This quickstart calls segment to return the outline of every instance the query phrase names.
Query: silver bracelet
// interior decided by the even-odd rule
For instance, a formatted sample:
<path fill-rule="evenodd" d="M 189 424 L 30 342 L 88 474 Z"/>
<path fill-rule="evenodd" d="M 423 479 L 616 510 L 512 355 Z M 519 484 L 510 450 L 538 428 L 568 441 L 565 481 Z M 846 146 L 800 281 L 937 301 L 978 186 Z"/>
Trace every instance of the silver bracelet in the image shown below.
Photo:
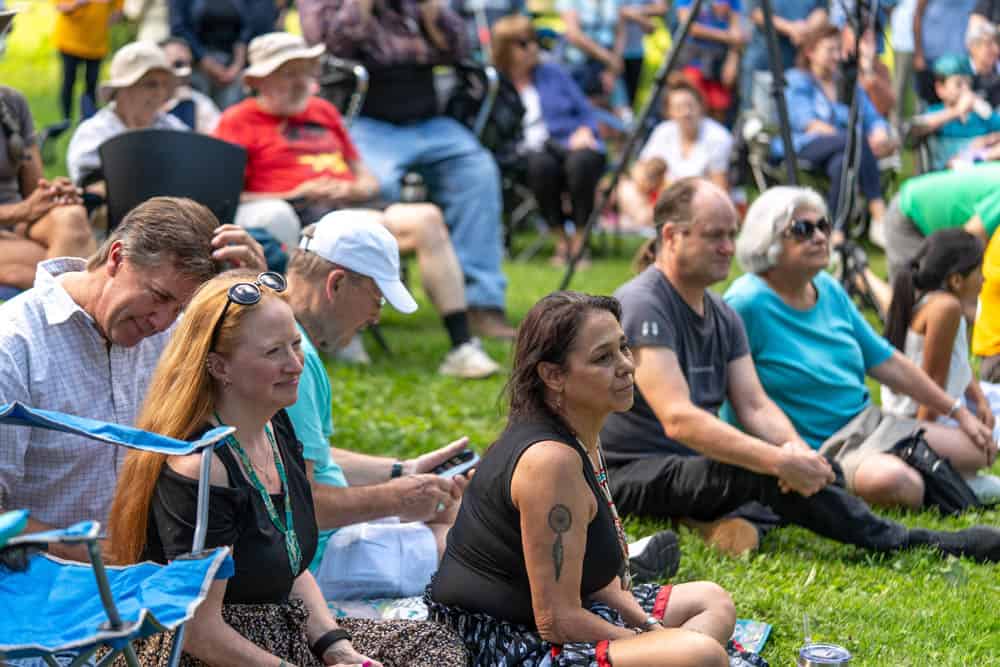
<path fill-rule="evenodd" d="M 952 418 L 957 411 L 963 407 L 963 403 L 961 398 L 956 398 L 954 403 L 953 403 L 946 416 L 948 418 Z"/>

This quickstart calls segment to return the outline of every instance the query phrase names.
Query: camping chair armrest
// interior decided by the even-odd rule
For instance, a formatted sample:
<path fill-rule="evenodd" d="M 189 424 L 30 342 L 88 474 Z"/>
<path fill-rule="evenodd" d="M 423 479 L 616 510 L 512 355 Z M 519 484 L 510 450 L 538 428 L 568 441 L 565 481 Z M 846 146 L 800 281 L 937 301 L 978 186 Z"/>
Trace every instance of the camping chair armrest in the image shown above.
<path fill-rule="evenodd" d="M 54 529 L 35 533 L 21 534 L 8 540 L 6 546 L 44 545 L 56 543 L 67 544 L 75 544 L 91 542 L 96 543 L 99 538 L 101 526 L 99 522 L 93 521 L 84 521 L 62 529 Z"/>
<path fill-rule="evenodd" d="M 453 65 L 456 71 L 474 74 L 484 80 L 485 94 L 477 114 L 472 130 L 477 139 L 480 138 L 492 111 L 500 86 L 500 76 L 496 68 L 491 65 L 484 65 L 470 61 L 460 61 Z"/>
<path fill-rule="evenodd" d="M 360 62 L 341 58 L 327 54 L 323 58 L 324 73 L 320 76 L 320 84 L 323 85 L 336 82 L 338 77 L 348 76 L 354 79 L 354 87 L 343 115 L 345 125 L 349 128 L 359 113 L 361 109 L 368 91 L 370 78 L 368 71 Z"/>

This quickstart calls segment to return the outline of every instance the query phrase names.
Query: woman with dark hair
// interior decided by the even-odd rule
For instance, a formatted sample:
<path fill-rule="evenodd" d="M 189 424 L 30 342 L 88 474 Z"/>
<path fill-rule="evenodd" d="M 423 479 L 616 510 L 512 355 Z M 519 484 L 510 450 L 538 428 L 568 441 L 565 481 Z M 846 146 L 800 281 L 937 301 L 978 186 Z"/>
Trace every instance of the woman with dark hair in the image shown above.
<path fill-rule="evenodd" d="M 531 309 L 519 329 L 507 393 L 511 409 L 506 430 L 485 454 L 467 490 L 438 572 L 426 595 L 433 619 L 449 624 L 462 635 L 477 666 L 536 665 L 548 657 L 553 665 L 680 666 L 728 665 L 723 646 L 734 626 L 734 607 L 728 594 L 714 583 L 700 582 L 672 586 L 641 585 L 632 590 L 625 535 L 610 493 L 599 434 L 609 414 L 632 407 L 634 363 L 619 322 L 620 306 L 616 299 L 559 291 L 544 298 Z"/>
<path fill-rule="evenodd" d="M 847 145 L 849 108 L 841 99 L 840 63 L 841 59 L 841 37 L 837 27 L 826 24 L 809 32 L 800 43 L 796 67 L 787 72 L 786 99 L 789 111 L 793 146 L 800 160 L 810 163 L 814 169 L 826 174 L 830 180 L 828 203 L 831 214 L 835 216 L 841 184 L 842 168 Z M 860 120 L 866 141 L 860 142 L 861 157 L 858 177 L 861 191 L 867 201 L 872 223 L 870 227 L 872 240 L 881 247 L 885 245 L 881 227 L 885 206 L 880 184 L 877 160 L 891 154 L 896 148 L 896 142 L 890 135 L 888 122 L 878 114 L 868 96 L 861 87 L 856 87 L 855 92 L 859 97 Z M 775 151 L 782 157 L 787 149 L 776 139 Z"/>
<path fill-rule="evenodd" d="M 924 371 L 953 399 L 964 398 L 986 425 L 992 428 L 994 420 L 990 407 L 974 375 L 969 359 L 969 340 L 964 312 L 970 303 L 973 309 L 983 284 L 982 266 L 984 253 L 982 241 L 963 229 L 944 229 L 936 232 L 927 238 L 907 269 L 898 273 L 894 279 L 892 299 L 884 333 L 890 343 Z M 883 409 L 894 414 L 931 421 L 942 416 L 930 406 L 918 403 L 908 396 L 898 394 L 886 385 L 881 388 Z"/>
<path fill-rule="evenodd" d="M 590 103 L 571 75 L 558 64 L 540 61 L 540 49 L 533 25 L 528 17 L 519 15 L 502 18 L 492 29 L 496 66 L 518 91 L 524 108 L 524 139 L 519 147 L 524 163 L 526 180 L 550 229 L 556 232 L 558 240 L 554 262 L 561 263 L 572 253 L 577 253 L 583 241 L 582 229 L 593 211 L 597 183 L 603 174 L 606 161 L 603 146 L 598 138 L 597 120 Z M 572 219 L 577 229 L 572 239 L 567 241 L 564 230 L 563 195 L 568 195 Z"/>

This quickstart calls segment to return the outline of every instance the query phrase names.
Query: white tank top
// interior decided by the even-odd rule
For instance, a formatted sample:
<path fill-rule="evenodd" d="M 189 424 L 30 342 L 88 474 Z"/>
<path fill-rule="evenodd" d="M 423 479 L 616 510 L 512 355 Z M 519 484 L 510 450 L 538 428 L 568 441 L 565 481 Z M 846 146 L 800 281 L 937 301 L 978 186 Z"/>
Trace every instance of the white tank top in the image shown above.
<path fill-rule="evenodd" d="M 969 360 L 969 345 L 966 321 L 964 315 L 960 320 L 950 359 L 945 391 L 952 399 L 964 396 L 965 390 L 973 379 L 973 373 Z M 918 409 L 918 403 L 908 396 L 895 393 L 884 384 L 881 388 L 882 409 L 886 412 L 900 416 L 915 417 Z M 925 337 L 908 328 L 903 351 L 904 355 L 918 366 L 922 368 Z M 914 309 L 914 316 L 933 293 L 923 296 Z"/>

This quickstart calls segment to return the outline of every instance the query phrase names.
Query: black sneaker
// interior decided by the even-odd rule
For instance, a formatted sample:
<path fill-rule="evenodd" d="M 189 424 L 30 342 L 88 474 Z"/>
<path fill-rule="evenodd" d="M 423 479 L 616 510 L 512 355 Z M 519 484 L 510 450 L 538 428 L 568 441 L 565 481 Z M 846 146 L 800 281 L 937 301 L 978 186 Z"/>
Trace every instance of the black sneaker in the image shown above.
<path fill-rule="evenodd" d="M 910 530 L 909 545 L 926 545 L 934 547 L 946 554 L 957 556 L 965 556 L 980 562 L 1000 562 L 1000 529 L 986 526 L 973 526 L 973 527 L 957 531 L 935 531 L 917 528 Z"/>
<path fill-rule="evenodd" d="M 637 541 L 629 546 L 630 557 L 629 562 L 634 583 L 647 583 L 669 578 L 675 575 L 679 567 L 680 559 L 680 551 L 678 538 L 676 534 L 669 530 L 665 530 Z"/>

